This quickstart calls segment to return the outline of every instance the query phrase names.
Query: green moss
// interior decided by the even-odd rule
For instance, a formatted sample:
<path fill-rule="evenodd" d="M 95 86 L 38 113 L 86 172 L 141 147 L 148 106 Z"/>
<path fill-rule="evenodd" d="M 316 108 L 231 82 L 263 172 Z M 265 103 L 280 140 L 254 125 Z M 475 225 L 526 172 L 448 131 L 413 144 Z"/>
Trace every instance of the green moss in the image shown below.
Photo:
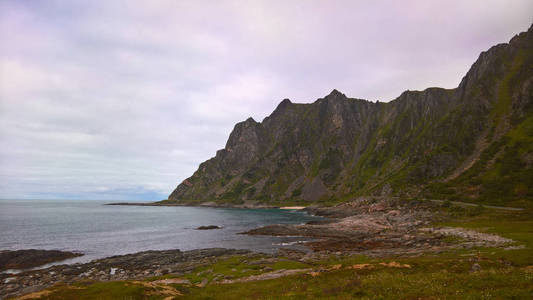
<path fill-rule="evenodd" d="M 490 210 L 486 209 L 483 213 L 476 216 L 467 215 L 459 216 L 454 216 L 453 220 L 448 221 L 437 224 L 439 226 L 449 226 L 469 228 L 484 232 L 496 234 L 512 239 L 520 245 L 525 245 L 523 249 L 506 250 L 502 249 L 490 249 L 486 255 L 495 259 L 499 259 L 503 258 L 517 266 L 525 266 L 533 264 L 533 235 L 533 210 L 529 209 L 521 212 L 511 211 L 513 212 L 498 210 Z"/>
<path fill-rule="evenodd" d="M 39 299 L 69 300 L 73 299 L 86 300 L 96 300 L 133 299 L 161 299 L 166 298 L 162 295 L 150 295 L 150 293 L 157 294 L 156 289 L 129 282 L 117 281 L 111 282 L 101 282 L 90 284 L 78 284 L 74 286 L 58 286 L 52 289 L 52 293 Z"/>
<path fill-rule="evenodd" d="M 257 275 L 265 272 L 265 266 L 273 270 L 290 269 L 297 269 L 309 267 L 309 265 L 299 262 L 286 259 L 281 259 L 270 263 L 250 263 L 254 261 L 248 257 L 235 256 L 211 264 L 207 266 L 201 267 L 194 270 L 190 273 L 183 276 L 193 283 L 199 283 L 205 279 L 210 281 L 217 277 L 221 278 L 222 277 L 234 279 L 248 276 Z M 254 260 L 262 260 L 263 256 L 259 255 Z"/>
<path fill-rule="evenodd" d="M 309 266 L 310 265 L 301 262 L 290 260 L 283 260 L 283 259 L 274 263 L 271 267 L 275 270 L 279 270 L 283 269 L 287 270 L 292 269 L 297 269 L 308 268 Z"/>
<path fill-rule="evenodd" d="M 491 116 L 494 120 L 496 124 L 500 122 L 502 118 L 510 112 L 511 108 L 512 96 L 511 92 L 515 81 L 515 78 L 518 74 L 518 72 L 523 65 L 526 59 L 526 53 L 524 50 L 520 50 L 515 56 L 512 60 L 510 70 L 506 74 L 499 84 L 497 96 L 497 101 L 493 107 L 491 112 Z"/>
<path fill-rule="evenodd" d="M 210 281 L 214 279 L 217 275 L 228 276 L 235 278 L 246 276 L 259 274 L 261 266 L 257 265 L 252 266 L 245 263 L 245 257 L 235 256 L 224 260 L 218 261 L 208 266 L 198 268 L 194 270 L 190 273 L 183 276 L 193 283 L 200 283 L 202 280 L 207 279 Z"/>
<path fill-rule="evenodd" d="M 475 202 L 487 204 L 529 207 L 533 206 L 533 189 L 529 188 L 533 185 L 533 168 L 527 165 L 524 159 L 525 155 L 530 155 L 533 151 L 533 117 L 530 116 L 521 120 L 512 130 L 498 140 L 491 143 L 484 151 L 474 165 L 460 176 L 449 182 L 440 182 L 429 184 L 426 190 L 426 197 L 436 199 L 464 199 L 468 197 L 468 202 Z"/>
<path fill-rule="evenodd" d="M 302 275 L 289 276 L 278 279 L 234 284 L 230 285 L 212 285 L 202 289 L 197 289 L 183 298 L 187 299 L 341 299 L 417 299 L 421 298 L 436 299 L 444 298 L 451 299 L 512 298 L 527 298 L 533 291 L 530 274 L 520 269 L 510 269 L 482 263 L 485 270 L 477 273 L 468 272 L 470 263 L 455 259 L 436 264 L 434 260 L 418 262 L 414 267 L 401 269 L 383 267 L 376 264 L 373 269 L 367 270 L 342 269 L 318 276 Z"/>
<path fill-rule="evenodd" d="M 507 135 L 510 139 L 512 144 L 518 144 L 520 154 L 521 154 L 533 151 L 533 116 L 529 116 L 529 117 L 525 119 L 521 122 L 512 130 Z"/>
<path fill-rule="evenodd" d="M 150 277 L 145 279 L 145 281 L 151 282 L 153 281 L 167 279 L 177 278 L 179 276 L 172 274 L 165 274 L 167 275 L 156 276 Z"/>
<path fill-rule="evenodd" d="M 224 193 L 219 197 L 223 200 L 230 200 L 235 203 L 241 203 L 243 202 L 239 199 L 242 194 L 242 193 L 248 185 L 242 182 L 237 182 L 233 187 Z"/>

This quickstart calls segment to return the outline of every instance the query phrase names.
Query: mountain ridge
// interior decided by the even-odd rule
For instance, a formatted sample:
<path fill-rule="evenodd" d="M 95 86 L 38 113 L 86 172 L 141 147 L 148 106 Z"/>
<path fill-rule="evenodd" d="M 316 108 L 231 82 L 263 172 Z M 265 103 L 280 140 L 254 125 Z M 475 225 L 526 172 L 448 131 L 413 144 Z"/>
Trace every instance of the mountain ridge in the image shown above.
<path fill-rule="evenodd" d="M 350 98 L 335 89 L 326 96 L 308 104 L 294 103 L 285 98 L 269 116 L 258 122 L 251 118 L 236 124 L 224 148 L 216 152 L 216 156 L 202 163 L 194 174 L 182 182 L 168 197 L 168 201 L 186 203 L 214 202 L 236 204 L 252 201 L 268 204 L 299 203 L 305 204 L 339 202 L 361 195 L 395 195 L 405 197 L 426 197 L 455 200 L 462 199 L 490 204 L 529 205 L 533 200 L 533 145 L 533 25 L 529 30 L 513 37 L 509 43 L 496 45 L 481 53 L 456 89 L 432 87 L 421 91 L 406 91 L 390 102 L 372 102 L 362 99 Z"/>

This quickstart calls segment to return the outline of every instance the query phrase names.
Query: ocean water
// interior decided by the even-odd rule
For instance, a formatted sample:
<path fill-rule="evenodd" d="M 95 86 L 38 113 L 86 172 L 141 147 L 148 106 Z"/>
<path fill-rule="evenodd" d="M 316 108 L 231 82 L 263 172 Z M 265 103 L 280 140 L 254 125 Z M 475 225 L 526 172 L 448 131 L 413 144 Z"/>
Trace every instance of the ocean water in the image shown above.
<path fill-rule="evenodd" d="M 99 258 L 148 250 L 158 250 L 173 249 L 188 250 L 215 247 L 246 249 L 270 253 L 274 252 L 281 247 L 293 247 L 305 239 L 298 237 L 279 237 L 239 235 L 236 233 L 270 224 L 294 224 L 303 223 L 318 218 L 299 211 L 272 209 L 234 209 L 191 207 L 110 206 L 104 205 L 107 201 L 27 200 L 0 200 L 0 250 L 35 249 L 51 249 L 82 252 L 86 255 L 61 262 L 66 263 L 84 262 Z M 224 228 L 217 230 L 194 230 L 200 225 L 217 225 Z"/>

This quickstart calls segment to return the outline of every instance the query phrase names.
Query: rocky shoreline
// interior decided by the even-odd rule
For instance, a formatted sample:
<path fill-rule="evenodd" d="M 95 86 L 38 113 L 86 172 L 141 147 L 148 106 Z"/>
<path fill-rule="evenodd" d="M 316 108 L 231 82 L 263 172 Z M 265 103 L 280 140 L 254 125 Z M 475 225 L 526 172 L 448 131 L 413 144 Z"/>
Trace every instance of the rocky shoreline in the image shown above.
<path fill-rule="evenodd" d="M 252 201 L 246 202 L 242 204 L 221 203 L 213 202 L 180 202 L 164 200 L 163 201 L 153 202 L 124 202 L 108 203 L 103 205 L 116 206 L 155 206 L 178 207 L 199 207 L 222 208 L 228 208 L 251 209 L 291 209 L 300 210 L 304 208 L 297 206 L 293 207 L 286 207 L 270 205 L 262 204 L 258 202 Z"/>
<path fill-rule="evenodd" d="M 186 251 L 175 250 L 153 251 L 148 251 L 125 255 L 108 257 L 81 264 L 57 265 L 48 268 L 37 270 L 31 270 L 15 274 L 0 273 L 0 299 L 19 296 L 48 288 L 57 283 L 64 283 L 68 284 L 81 281 L 141 280 L 146 278 L 168 274 L 181 275 L 198 267 L 212 263 L 218 259 L 234 255 L 252 255 L 251 251 L 217 248 Z"/>
<path fill-rule="evenodd" d="M 350 256 L 363 254 L 372 257 L 407 256 L 418 256 L 424 253 L 476 247 L 501 247 L 513 244 L 512 240 L 495 235 L 477 232 L 461 228 L 433 227 L 434 222 L 439 220 L 438 210 L 435 203 L 428 201 L 402 201 L 398 199 L 373 197 L 362 197 L 350 202 L 331 207 L 309 207 L 305 209 L 308 213 L 325 217 L 324 219 L 312 221 L 302 225 L 274 224 L 239 233 L 250 235 L 296 236 L 313 238 L 304 244 L 312 251 L 306 252 L 281 248 L 276 255 L 260 254 L 273 259 L 287 259 L 303 262 L 317 262 L 332 255 Z M 168 274 L 175 276 L 181 276 L 199 267 L 211 264 L 218 260 L 232 256 L 250 257 L 260 255 L 247 250 L 239 250 L 215 248 L 187 251 L 174 250 L 156 251 L 148 251 L 100 259 L 81 264 L 59 265 L 39 270 L 31 270 L 15 274 L 0 274 L 0 299 L 22 295 L 46 289 L 57 283 L 69 284 L 82 281 L 93 281 L 141 280 Z M 217 226 L 205 226 L 205 229 L 216 229 Z M 222 282 L 231 278 L 218 278 Z"/>
<path fill-rule="evenodd" d="M 473 234 L 471 230 L 459 228 L 435 228 L 430 225 L 440 217 L 434 212 L 436 204 L 426 201 L 406 201 L 384 197 L 362 197 L 355 200 L 332 207 L 312 207 L 304 209 L 312 214 L 327 217 L 323 220 L 313 221 L 303 225 L 276 224 L 250 230 L 241 234 L 253 235 L 296 236 L 310 237 L 315 240 L 304 244 L 316 252 L 338 252 L 354 254 L 362 254 L 374 256 L 401 255 L 415 255 L 425 252 L 440 252 L 453 248 L 494 247 L 512 243 L 512 240 L 493 235 Z M 457 242 L 451 243 L 449 236 L 454 237 Z"/>
<path fill-rule="evenodd" d="M 55 250 L 27 249 L 23 250 L 4 250 L 0 251 L 0 271 L 3 271 L 11 269 L 27 269 L 37 267 L 49 263 L 61 261 L 70 258 L 81 256 L 84 254 L 79 253 Z"/>

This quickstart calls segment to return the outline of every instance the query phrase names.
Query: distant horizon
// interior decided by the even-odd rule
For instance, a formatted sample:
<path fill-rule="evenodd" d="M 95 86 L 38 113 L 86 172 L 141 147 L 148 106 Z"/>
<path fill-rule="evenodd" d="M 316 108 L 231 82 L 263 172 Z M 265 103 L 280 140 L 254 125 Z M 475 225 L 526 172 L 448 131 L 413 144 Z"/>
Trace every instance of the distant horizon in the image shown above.
<path fill-rule="evenodd" d="M 165 200 L 163 199 L 154 200 L 134 199 L 86 199 L 80 198 L 76 199 L 58 198 L 41 198 L 37 199 L 21 198 L 16 199 L 10 198 L 0 198 L 0 201 L 108 201 L 119 202 L 123 201 L 134 202 L 155 202 Z"/>

